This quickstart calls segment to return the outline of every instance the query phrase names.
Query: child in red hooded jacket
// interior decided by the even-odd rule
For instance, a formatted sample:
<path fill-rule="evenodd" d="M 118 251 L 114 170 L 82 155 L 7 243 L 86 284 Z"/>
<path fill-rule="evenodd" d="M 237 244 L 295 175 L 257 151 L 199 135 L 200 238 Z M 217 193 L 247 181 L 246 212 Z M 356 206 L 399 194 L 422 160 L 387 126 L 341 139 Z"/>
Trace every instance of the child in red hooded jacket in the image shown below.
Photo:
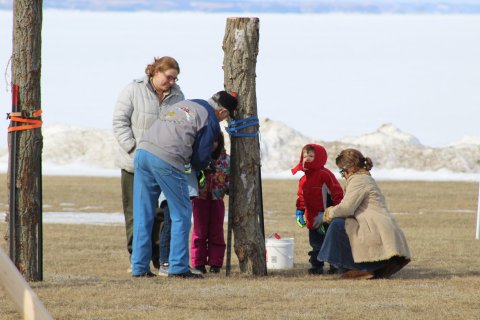
<path fill-rule="evenodd" d="M 329 206 L 339 204 L 343 197 L 343 189 L 334 175 L 331 171 L 324 167 L 327 160 L 327 153 L 324 147 L 317 144 L 307 144 L 302 149 L 300 160 L 297 166 L 292 169 L 292 175 L 301 170 L 306 174 L 300 178 L 297 193 L 298 197 L 296 203 L 296 217 L 297 225 L 302 228 L 307 226 L 309 233 L 309 242 L 313 250 L 309 251 L 311 267 L 308 274 L 323 274 L 323 262 L 317 260 L 317 257 L 323 243 L 325 232 L 325 226 L 323 223 L 323 211 Z"/>

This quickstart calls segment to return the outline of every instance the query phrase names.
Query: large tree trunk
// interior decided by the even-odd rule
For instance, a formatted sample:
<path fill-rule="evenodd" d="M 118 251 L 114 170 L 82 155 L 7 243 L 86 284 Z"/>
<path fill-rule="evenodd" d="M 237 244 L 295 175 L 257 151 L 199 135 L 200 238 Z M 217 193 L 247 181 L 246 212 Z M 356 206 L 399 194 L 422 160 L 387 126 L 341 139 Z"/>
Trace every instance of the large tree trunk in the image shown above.
<path fill-rule="evenodd" d="M 265 241 L 262 229 L 263 223 L 263 215 L 260 170 L 260 152 L 258 135 L 243 137 L 236 137 L 231 134 L 231 169 L 229 215 L 233 229 L 235 242 L 234 247 L 238 258 L 241 272 L 256 275 L 266 275 Z M 228 18 L 223 44 L 224 56 L 224 72 L 225 90 L 238 93 L 239 104 L 235 120 L 245 119 L 257 115 L 256 94 L 256 62 L 258 53 L 259 31 L 259 18 Z M 242 133 L 257 133 L 258 129 L 258 123 L 241 130 Z"/>
<path fill-rule="evenodd" d="M 41 191 L 41 156 L 43 140 L 40 128 L 9 132 L 10 167 L 8 179 L 8 183 L 10 194 L 9 205 L 10 209 L 8 217 L 11 223 L 9 230 L 9 247 L 10 257 L 18 269 L 26 279 L 35 281 L 42 280 L 41 227 L 42 208 Z M 12 87 L 18 86 L 18 105 L 13 112 L 34 112 L 41 108 L 41 99 L 40 81 L 41 73 L 41 39 L 42 17 L 42 0 L 15 0 L 13 10 L 14 18 L 13 24 Z M 22 123 L 16 122 L 10 126 L 22 126 Z"/>

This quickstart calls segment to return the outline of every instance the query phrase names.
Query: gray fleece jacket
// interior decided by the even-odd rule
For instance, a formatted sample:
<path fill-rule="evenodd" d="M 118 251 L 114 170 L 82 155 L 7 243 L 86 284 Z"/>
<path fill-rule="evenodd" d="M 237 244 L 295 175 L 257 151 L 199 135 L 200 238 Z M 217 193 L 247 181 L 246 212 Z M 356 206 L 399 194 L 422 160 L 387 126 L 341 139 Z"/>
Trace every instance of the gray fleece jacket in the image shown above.
<path fill-rule="evenodd" d="M 145 133 L 138 145 L 138 149 L 143 149 L 153 154 L 183 172 L 186 165 L 190 164 L 196 170 L 201 170 L 207 167 L 211 160 L 211 154 L 213 150 L 213 145 L 220 132 L 220 128 L 219 121 L 212 106 L 215 104 L 213 100 L 208 101 L 197 99 L 185 100 L 174 105 L 166 107 L 162 112 L 160 116 Z"/>
<path fill-rule="evenodd" d="M 118 153 L 115 162 L 118 167 L 132 173 L 134 172 L 133 159 L 134 153 L 143 134 L 159 117 L 161 111 L 166 107 L 174 104 L 185 99 L 180 87 L 175 83 L 171 89 L 170 93 L 161 104 L 148 80 L 148 75 L 134 81 L 124 88 L 119 96 L 115 106 L 113 117 L 113 132 L 119 146 Z"/>

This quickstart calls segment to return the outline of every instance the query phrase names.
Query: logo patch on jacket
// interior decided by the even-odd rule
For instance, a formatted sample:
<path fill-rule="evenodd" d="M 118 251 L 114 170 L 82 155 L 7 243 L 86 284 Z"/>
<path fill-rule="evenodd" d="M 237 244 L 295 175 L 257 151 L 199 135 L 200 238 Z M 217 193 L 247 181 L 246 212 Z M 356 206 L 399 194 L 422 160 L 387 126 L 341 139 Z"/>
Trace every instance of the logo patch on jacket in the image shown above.
<path fill-rule="evenodd" d="M 166 113 L 165 118 L 174 118 L 177 114 L 178 113 L 174 111 L 170 111 Z"/>
<path fill-rule="evenodd" d="M 166 120 L 171 121 L 183 122 L 184 121 L 189 122 L 193 122 L 195 118 L 196 114 L 190 109 L 186 106 L 179 106 L 167 111 L 164 115 L 164 117 L 159 117 Z"/>
<path fill-rule="evenodd" d="M 185 115 L 186 120 L 190 122 L 193 121 L 194 115 L 194 113 L 186 106 L 182 106 L 178 108 L 183 111 Z"/>

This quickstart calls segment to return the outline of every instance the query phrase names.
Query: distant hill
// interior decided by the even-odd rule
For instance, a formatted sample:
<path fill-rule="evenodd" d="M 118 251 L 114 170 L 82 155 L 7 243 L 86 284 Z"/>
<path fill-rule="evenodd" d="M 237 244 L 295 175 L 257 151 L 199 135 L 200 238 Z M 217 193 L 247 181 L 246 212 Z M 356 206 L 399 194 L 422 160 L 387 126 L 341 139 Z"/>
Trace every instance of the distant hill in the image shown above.
<path fill-rule="evenodd" d="M 241 1 L 221 0 L 190 1 L 186 0 L 169 1 L 165 0 L 101 0 L 43 0 L 43 7 L 47 9 L 57 9 L 103 11 L 137 11 L 141 10 L 150 11 L 186 11 L 209 12 L 235 12 L 270 13 L 332 13 L 336 12 L 351 13 L 441 13 L 445 14 L 452 13 L 480 13 L 480 2 L 473 0 L 445 0 L 441 1 L 427 0 L 385 0 L 381 1 L 359 0 L 248 0 Z M 0 9 L 11 9 L 13 1 L 9 0 L 0 0 Z"/>
<path fill-rule="evenodd" d="M 372 158 L 375 168 L 380 170 L 405 169 L 419 172 L 428 171 L 446 171 L 454 173 L 480 173 L 480 137 L 473 137 L 467 138 L 443 148 L 433 148 L 424 146 L 413 136 L 400 130 L 391 124 L 384 124 L 374 132 L 355 137 L 346 138 L 335 141 L 325 141 L 307 137 L 282 123 L 265 118 L 260 120 L 260 136 L 262 172 L 267 175 L 273 175 L 287 171 L 298 162 L 302 146 L 308 143 L 318 143 L 325 146 L 329 155 L 327 165 L 333 172 L 337 171 L 334 161 L 335 157 L 342 149 L 352 147 L 359 149 L 367 156 Z M 101 169 L 116 169 L 114 162 L 117 146 L 111 130 L 74 127 L 59 125 L 44 126 L 42 130 L 44 138 L 43 160 L 44 166 L 66 167 L 64 168 L 79 166 Z M 3 149 L 0 153 L 0 166 L 6 169 L 8 161 L 7 150 Z M 226 146 L 228 151 L 230 146 L 227 134 Z"/>

